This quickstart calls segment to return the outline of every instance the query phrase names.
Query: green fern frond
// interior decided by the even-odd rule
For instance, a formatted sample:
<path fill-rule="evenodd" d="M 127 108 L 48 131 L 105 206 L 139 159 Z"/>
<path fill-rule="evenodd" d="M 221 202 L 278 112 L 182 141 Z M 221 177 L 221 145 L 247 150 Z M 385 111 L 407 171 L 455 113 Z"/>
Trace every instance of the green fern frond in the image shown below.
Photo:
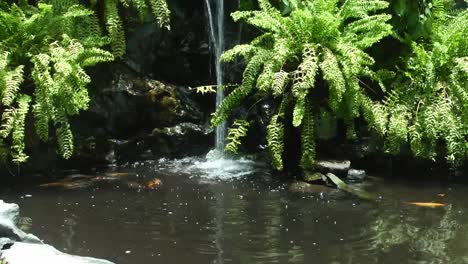
<path fill-rule="evenodd" d="M 8 108 L 4 110 L 2 116 L 2 123 L 0 129 L 0 136 L 4 138 L 7 138 L 10 134 L 14 126 L 14 124 L 17 112 L 15 108 Z"/>
<path fill-rule="evenodd" d="M 74 147 L 73 144 L 73 135 L 70 129 L 70 125 L 69 125 L 68 121 L 63 121 L 63 118 L 59 126 L 56 131 L 57 133 L 57 140 L 59 147 L 61 153 L 63 158 L 68 159 L 72 156 Z"/>
<path fill-rule="evenodd" d="M 289 73 L 286 72 L 282 70 L 279 70 L 281 71 L 275 73 L 273 77 L 272 92 L 274 96 L 278 96 L 282 95 L 285 90 L 289 80 Z"/>
<path fill-rule="evenodd" d="M 227 138 L 228 143 L 225 148 L 225 151 L 228 151 L 237 154 L 238 150 L 238 148 L 242 143 L 242 138 L 246 137 L 247 135 L 248 130 L 251 123 L 245 120 L 243 120 L 237 119 L 229 129 L 229 130 Z"/>
<path fill-rule="evenodd" d="M 235 46 L 231 49 L 224 52 L 221 57 L 221 62 L 230 62 L 234 61 L 236 57 L 240 56 L 246 58 L 250 57 L 250 55 L 254 53 L 256 48 L 253 46 L 249 44 L 244 44 L 240 45 Z"/>
<path fill-rule="evenodd" d="M 315 158 L 315 149 L 314 118 L 310 104 L 306 102 L 307 107 L 306 107 L 302 124 L 301 131 L 301 153 L 302 151 L 301 164 L 302 168 L 306 170 L 310 170 L 314 168 Z"/>
<path fill-rule="evenodd" d="M 324 49 L 323 58 L 319 65 L 324 79 L 328 82 L 329 86 L 330 99 L 329 100 L 330 107 L 335 111 L 337 111 L 341 102 L 344 93 L 346 89 L 346 84 L 338 61 L 333 53 L 328 49 Z"/>
<path fill-rule="evenodd" d="M 272 165 L 276 170 L 281 171 L 283 170 L 284 138 L 284 121 L 283 121 L 285 114 L 286 109 L 289 102 L 289 97 L 286 97 L 283 99 L 277 114 L 271 117 L 268 127 L 267 125 L 267 141 L 268 147 L 272 161 Z"/>
<path fill-rule="evenodd" d="M 233 90 L 223 101 L 217 110 L 212 117 L 211 121 L 214 126 L 218 125 L 228 118 L 232 110 L 236 106 L 245 98 L 252 92 L 257 77 L 265 60 L 268 55 L 267 51 L 259 51 L 256 55 L 251 58 L 246 67 L 243 74 L 243 81 L 241 85 Z"/>
<path fill-rule="evenodd" d="M 122 57 L 126 53 L 126 48 L 125 31 L 124 33 L 122 22 L 118 12 L 117 3 L 115 0 L 104 0 L 104 10 L 106 26 L 111 41 L 111 45 L 112 51 L 114 56 L 118 58 Z"/>
<path fill-rule="evenodd" d="M 363 18 L 367 17 L 369 13 L 373 13 L 373 12 L 385 9 L 389 6 L 389 2 L 378 0 L 365 0 L 367 1 L 359 0 L 345 0 L 343 4 L 340 9 L 339 14 L 343 20 L 347 20 L 349 18 Z"/>
<path fill-rule="evenodd" d="M 306 98 L 309 92 L 309 90 L 315 86 L 315 78 L 318 70 L 318 66 L 316 54 L 314 47 L 308 46 L 304 49 L 303 56 L 303 60 L 296 70 L 295 75 L 293 82 L 292 90 L 293 94 L 296 99 L 296 104 L 294 109 L 293 120 L 293 124 L 296 128 L 301 125 L 306 105 Z"/>
<path fill-rule="evenodd" d="M 22 84 L 23 80 L 23 70 L 24 66 L 19 66 L 14 70 L 12 71 L 7 73 L 5 77 L 5 88 L 3 89 L 2 100 L 2 104 L 6 106 L 10 106 L 12 104 L 16 97 L 17 93 L 20 89 L 20 85 Z"/>
<path fill-rule="evenodd" d="M 18 97 L 18 106 L 17 110 L 15 114 L 15 119 L 12 131 L 12 150 L 11 154 L 12 156 L 12 160 L 17 163 L 22 163 L 26 161 L 28 157 L 25 153 L 25 122 L 26 116 L 29 110 L 29 104 L 32 99 L 28 96 L 21 93 Z"/>
<path fill-rule="evenodd" d="M 150 4 L 154 15 L 160 26 L 163 27 L 167 28 L 169 31 L 170 27 L 170 11 L 167 5 L 166 0 L 150 0 Z"/>
<path fill-rule="evenodd" d="M 364 49 L 370 47 L 381 40 L 383 38 L 390 35 L 392 32 L 392 26 L 386 23 L 391 19 L 391 15 L 380 14 L 382 15 L 377 15 L 369 16 L 353 22 L 349 24 L 345 27 L 344 38 L 348 41 L 353 42 L 358 48 Z"/>
<path fill-rule="evenodd" d="M 397 108 L 392 111 L 388 124 L 388 130 L 386 136 L 385 147 L 388 152 L 392 154 L 396 154 L 400 152 L 400 148 L 403 144 L 407 142 L 408 126 L 408 120 L 407 118 L 408 114 L 405 108 Z"/>

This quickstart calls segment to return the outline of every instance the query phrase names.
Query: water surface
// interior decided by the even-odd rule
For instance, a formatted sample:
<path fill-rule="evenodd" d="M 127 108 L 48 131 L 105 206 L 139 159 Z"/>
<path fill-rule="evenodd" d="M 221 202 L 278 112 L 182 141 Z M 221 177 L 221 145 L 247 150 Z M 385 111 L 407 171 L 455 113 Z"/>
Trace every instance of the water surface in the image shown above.
<path fill-rule="evenodd" d="M 366 188 L 377 193 L 383 198 L 379 201 L 366 201 L 351 196 L 329 197 L 318 194 L 299 194 L 289 192 L 284 183 L 273 179 L 266 168 L 246 160 L 228 177 L 215 178 L 216 172 L 225 175 L 226 171 L 221 170 L 237 165 L 226 162 L 220 169 L 190 158 L 176 161 L 143 162 L 111 169 L 117 172 L 130 172 L 135 174 L 118 181 L 82 189 L 68 190 L 28 187 L 2 190 L 1 199 L 20 204 L 22 215 L 33 218 L 33 226 L 31 232 L 63 251 L 75 254 L 104 258 L 123 264 L 176 263 L 363 263 L 468 263 L 467 209 L 468 185 L 391 181 L 374 181 Z M 158 190 L 139 190 L 127 188 L 125 182 L 150 180 L 158 177 L 165 184 Z M 412 201 L 425 202 L 434 201 L 448 204 L 440 208 L 423 208 L 405 204 Z M 209 168 L 210 174 L 204 174 L 203 170 Z"/>

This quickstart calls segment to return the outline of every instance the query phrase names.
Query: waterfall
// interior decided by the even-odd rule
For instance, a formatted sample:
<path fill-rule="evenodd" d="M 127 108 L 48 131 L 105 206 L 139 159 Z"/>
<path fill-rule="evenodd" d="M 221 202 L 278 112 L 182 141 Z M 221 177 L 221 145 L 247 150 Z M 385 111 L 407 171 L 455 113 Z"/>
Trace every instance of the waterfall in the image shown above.
<path fill-rule="evenodd" d="M 216 98 L 216 108 L 218 108 L 224 98 L 224 94 L 223 85 L 224 78 L 223 67 L 220 61 L 221 56 L 224 51 L 225 47 L 224 38 L 225 34 L 224 29 L 224 0 L 212 0 L 211 2 L 214 2 L 215 10 L 214 14 L 212 11 L 212 6 L 210 0 L 205 0 L 208 16 L 210 31 L 210 37 L 212 46 L 214 49 L 214 60 L 216 76 L 217 93 Z M 215 147 L 218 152 L 221 153 L 224 151 L 227 127 L 225 121 L 222 124 L 216 127 L 215 142 Z"/>

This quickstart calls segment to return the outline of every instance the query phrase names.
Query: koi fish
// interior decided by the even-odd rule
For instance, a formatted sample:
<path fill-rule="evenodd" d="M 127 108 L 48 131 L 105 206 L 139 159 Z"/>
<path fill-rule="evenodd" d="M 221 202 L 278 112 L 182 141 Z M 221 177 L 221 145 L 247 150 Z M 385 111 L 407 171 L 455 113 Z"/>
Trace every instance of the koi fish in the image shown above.
<path fill-rule="evenodd" d="M 443 207 L 447 206 L 447 204 L 435 202 L 406 202 L 406 204 L 413 205 L 421 207 L 428 207 L 430 208 Z"/>
<path fill-rule="evenodd" d="M 153 180 L 146 182 L 145 187 L 148 189 L 155 189 L 159 188 L 162 184 L 162 181 L 159 179 L 153 179 Z"/>
<path fill-rule="evenodd" d="M 108 172 L 104 173 L 105 176 L 112 177 L 124 177 L 132 175 L 130 174 L 132 173 L 122 172 Z"/>

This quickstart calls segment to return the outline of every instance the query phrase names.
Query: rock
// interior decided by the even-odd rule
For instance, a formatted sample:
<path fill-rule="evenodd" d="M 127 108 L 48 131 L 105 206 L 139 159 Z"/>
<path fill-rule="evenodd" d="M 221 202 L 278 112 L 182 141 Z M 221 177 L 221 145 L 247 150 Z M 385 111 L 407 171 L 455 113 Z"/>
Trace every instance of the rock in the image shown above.
<path fill-rule="evenodd" d="M 6 203 L 0 200 L 0 238 L 5 238 L 10 239 L 14 241 L 19 241 L 33 243 L 42 243 L 39 238 L 31 234 L 28 234 L 19 229 L 16 225 L 19 219 L 19 205 L 11 203 Z"/>
<path fill-rule="evenodd" d="M 50 245 L 42 244 L 35 244 L 19 242 L 15 242 L 7 249 L 2 249 L 0 252 L 0 259 L 6 264 L 27 264 L 36 263 L 59 264 L 113 264 L 112 262 L 105 260 L 71 255 L 59 251 Z"/>
<path fill-rule="evenodd" d="M 346 180 L 349 182 L 361 182 L 365 179 L 366 175 L 366 173 L 364 170 L 350 169 L 346 178 Z"/>
<path fill-rule="evenodd" d="M 289 186 L 289 190 L 293 192 L 318 193 L 335 191 L 334 190 L 334 189 L 323 185 L 311 184 L 305 182 L 299 181 L 295 181 Z"/>
<path fill-rule="evenodd" d="M 25 232 L 29 232 L 31 230 L 32 224 L 32 218 L 28 217 L 20 217 L 17 225 L 19 229 Z"/>
<path fill-rule="evenodd" d="M 342 178 L 346 177 L 350 168 L 351 162 L 348 160 L 340 160 L 342 161 L 334 160 L 320 160 L 318 161 L 317 161 L 315 166 L 316 170 L 324 174 L 328 173 L 332 173 Z"/>
<path fill-rule="evenodd" d="M 151 136 L 145 140 L 151 147 L 154 157 L 163 157 L 178 158 L 186 156 L 199 155 L 205 152 L 207 147 L 213 144 L 212 128 L 207 127 L 191 123 L 182 123 L 175 126 L 162 128 L 157 128 L 153 129 Z"/>
<path fill-rule="evenodd" d="M 32 234 L 27 234 L 21 230 L 16 225 L 18 223 L 23 226 L 30 227 L 32 223 L 32 219 L 27 217 L 19 218 L 19 205 L 11 203 L 6 203 L 0 200 L 0 263 L 7 264 L 24 264 L 37 263 L 60 264 L 66 263 L 69 264 L 112 264 L 112 262 L 86 257 L 75 256 L 63 253 L 57 250 L 53 247 L 49 245 L 43 244 L 41 240 Z"/>
<path fill-rule="evenodd" d="M 304 181 L 308 182 L 321 181 L 326 181 L 326 176 L 319 172 L 309 173 L 311 172 L 305 172 L 304 175 Z"/>

